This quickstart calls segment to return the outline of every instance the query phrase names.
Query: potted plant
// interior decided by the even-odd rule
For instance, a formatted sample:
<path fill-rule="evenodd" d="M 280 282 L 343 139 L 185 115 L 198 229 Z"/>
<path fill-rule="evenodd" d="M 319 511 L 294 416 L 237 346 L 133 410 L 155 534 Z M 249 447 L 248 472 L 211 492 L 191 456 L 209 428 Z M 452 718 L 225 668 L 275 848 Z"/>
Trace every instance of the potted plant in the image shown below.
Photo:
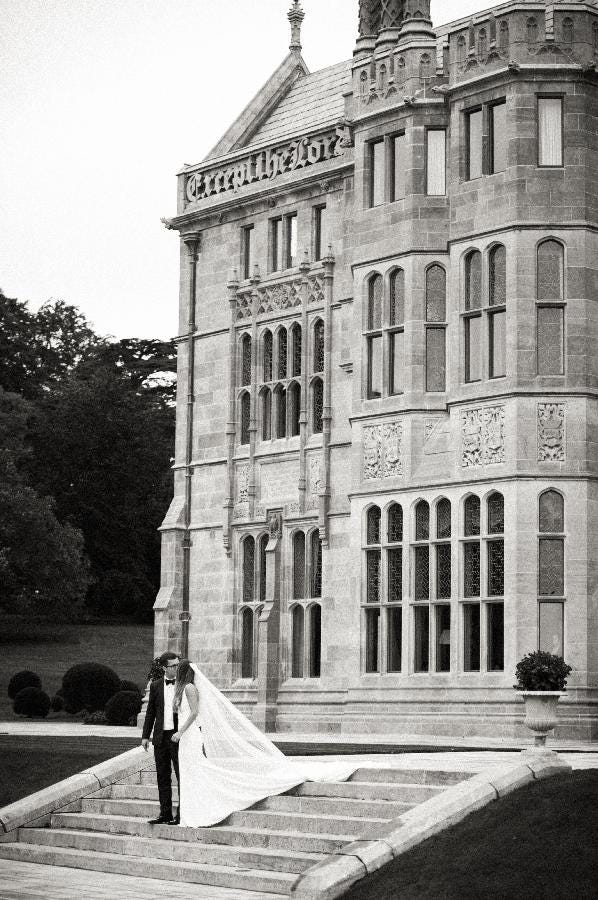
<path fill-rule="evenodd" d="M 560 698 L 566 690 L 567 678 L 572 669 L 560 656 L 542 651 L 535 651 L 526 655 L 517 665 L 515 674 L 517 681 L 513 688 L 520 691 L 525 703 L 525 723 L 535 734 L 535 748 L 545 749 L 547 734 L 555 727 L 557 720 L 557 706 Z"/>

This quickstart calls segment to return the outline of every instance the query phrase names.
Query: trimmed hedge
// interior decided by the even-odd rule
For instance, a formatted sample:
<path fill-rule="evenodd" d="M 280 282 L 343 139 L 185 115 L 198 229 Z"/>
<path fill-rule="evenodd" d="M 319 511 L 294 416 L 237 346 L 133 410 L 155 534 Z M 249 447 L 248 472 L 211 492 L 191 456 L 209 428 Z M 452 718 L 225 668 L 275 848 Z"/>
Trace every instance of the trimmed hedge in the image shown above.
<path fill-rule="evenodd" d="M 120 684 L 120 692 L 126 691 L 127 692 L 131 691 L 142 695 L 142 692 L 138 685 L 132 682 L 133 681 L 123 680 Z"/>
<path fill-rule="evenodd" d="M 10 699 L 14 700 L 19 692 L 28 687 L 33 687 L 39 689 L 43 688 L 41 678 L 35 672 L 28 670 L 23 670 L 13 675 L 8 686 L 8 695 Z"/>
<path fill-rule="evenodd" d="M 142 700 L 141 696 L 138 692 L 130 691 L 120 691 L 110 698 L 106 705 L 105 710 L 106 717 L 110 725 L 121 725 L 126 726 L 130 724 L 132 718 L 140 712 L 142 705 Z"/>
<path fill-rule="evenodd" d="M 32 718 L 46 718 L 50 710 L 51 704 L 50 698 L 44 691 L 37 687 L 30 686 L 22 689 L 14 698 L 13 707 L 15 714 Z"/>
<path fill-rule="evenodd" d="M 119 691 L 121 682 L 117 674 L 110 667 L 97 663 L 82 663 L 72 667 L 65 673 L 62 683 L 62 693 L 64 697 L 66 711 L 71 714 L 86 710 L 90 712 L 103 709 L 110 698 Z"/>

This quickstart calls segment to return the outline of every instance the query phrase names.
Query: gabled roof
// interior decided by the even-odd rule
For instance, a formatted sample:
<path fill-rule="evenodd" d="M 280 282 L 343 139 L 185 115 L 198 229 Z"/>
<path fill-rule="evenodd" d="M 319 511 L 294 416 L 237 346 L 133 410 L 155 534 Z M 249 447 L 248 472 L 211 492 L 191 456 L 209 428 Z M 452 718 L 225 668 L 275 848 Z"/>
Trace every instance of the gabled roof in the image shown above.
<path fill-rule="evenodd" d="M 351 82 L 351 62 L 344 62 L 307 75 L 297 80 L 288 93 L 253 135 L 250 144 L 273 142 L 290 136 L 337 123 L 344 115 L 344 103 L 343 92 Z"/>

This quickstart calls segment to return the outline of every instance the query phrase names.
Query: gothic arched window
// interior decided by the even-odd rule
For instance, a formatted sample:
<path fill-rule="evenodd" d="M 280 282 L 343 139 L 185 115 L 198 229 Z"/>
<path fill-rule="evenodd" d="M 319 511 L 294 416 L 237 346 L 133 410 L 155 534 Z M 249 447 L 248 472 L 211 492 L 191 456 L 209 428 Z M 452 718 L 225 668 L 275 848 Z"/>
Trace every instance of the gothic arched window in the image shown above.
<path fill-rule="evenodd" d="M 254 678 L 254 611 L 248 607 L 242 610 L 241 619 L 241 628 L 242 632 L 241 641 L 241 678 Z"/>
<path fill-rule="evenodd" d="M 305 595 L 305 568 L 306 564 L 305 543 L 305 535 L 303 531 L 297 531 L 293 536 L 293 595 L 294 599 L 303 599 Z"/>
<path fill-rule="evenodd" d="M 243 539 L 242 546 L 242 597 L 244 603 L 252 602 L 255 598 L 255 539 L 250 535 Z"/>
<path fill-rule="evenodd" d="M 470 252 L 466 258 L 465 265 L 465 310 L 470 310 L 479 309 L 482 304 L 482 257 L 479 251 L 474 250 Z"/>
<path fill-rule="evenodd" d="M 319 318 L 314 325 L 313 332 L 313 372 L 323 372 L 324 370 L 325 355 L 324 336 L 324 322 Z"/>
<path fill-rule="evenodd" d="M 528 44 L 533 44 L 537 42 L 538 36 L 538 28 L 536 18 L 530 17 L 527 21 L 526 26 L 527 34 L 527 38 Z"/>
<path fill-rule="evenodd" d="M 546 490 L 540 496 L 538 502 L 539 533 L 538 538 L 538 585 L 539 607 L 539 649 L 562 656 L 564 652 L 564 626 L 565 562 L 564 556 L 565 542 L 564 501 L 563 496 L 555 490 Z"/>
<path fill-rule="evenodd" d="M 432 68 L 432 61 L 430 55 L 426 53 L 421 56 L 419 66 L 419 78 L 422 83 L 432 78 L 433 73 Z"/>
<path fill-rule="evenodd" d="M 263 337 L 263 381 L 268 383 L 272 381 L 273 373 L 273 341 L 272 334 L 269 330 L 265 330 Z"/>
<path fill-rule="evenodd" d="M 304 670 L 304 608 L 300 605 L 296 605 L 292 611 L 292 665 L 291 670 L 293 678 L 303 678 Z"/>
<path fill-rule="evenodd" d="M 247 333 L 242 337 L 241 344 L 241 386 L 247 386 L 251 384 L 252 376 L 252 343 L 251 338 Z"/>
<path fill-rule="evenodd" d="M 271 417 L 272 405 L 272 397 L 270 389 L 265 387 L 260 394 L 261 420 L 261 436 L 263 441 L 269 441 L 272 437 L 272 421 Z"/>
<path fill-rule="evenodd" d="M 457 41 L 457 61 L 460 65 L 464 63 L 466 59 L 467 52 L 466 45 L 466 39 L 464 35 L 460 35 Z"/>
<path fill-rule="evenodd" d="M 482 257 L 480 252 L 473 250 L 467 256 L 465 262 L 465 311 L 474 314 L 467 315 L 464 320 L 465 368 L 465 378 L 466 382 L 480 381 L 482 374 Z"/>
<path fill-rule="evenodd" d="M 375 274 L 368 282 L 366 333 L 366 392 L 368 398 L 379 398 L 382 394 L 382 318 L 383 296 L 383 280 L 381 275 Z"/>
<path fill-rule="evenodd" d="M 489 378 L 505 376 L 506 372 L 506 251 L 504 246 L 498 244 L 490 252 L 488 261 L 489 293 L 489 304 L 491 308 L 488 313 L 489 367 Z"/>
<path fill-rule="evenodd" d="M 269 541 L 269 536 L 266 534 L 262 534 L 259 539 L 259 600 L 263 602 L 266 598 L 267 580 L 267 560 L 266 551 Z"/>
<path fill-rule="evenodd" d="M 275 428 L 275 435 L 278 439 L 286 437 L 287 412 L 286 391 L 283 386 L 277 385 L 273 392 L 274 404 Z"/>
<path fill-rule="evenodd" d="M 404 389 L 404 329 L 405 307 L 405 274 L 402 269 L 398 269 L 391 273 L 390 281 L 388 347 L 389 351 L 388 366 L 388 390 L 391 395 L 402 393 Z"/>
<path fill-rule="evenodd" d="M 323 382 L 321 378 L 315 378 L 312 383 L 311 387 L 312 399 L 312 431 L 314 434 L 323 432 L 323 413 L 324 391 Z"/>
<path fill-rule="evenodd" d="M 250 440 L 250 425 L 251 403 L 251 398 L 249 392 L 243 392 L 240 399 L 240 442 L 242 445 L 249 444 Z"/>
<path fill-rule="evenodd" d="M 387 539 L 389 543 L 394 543 L 401 542 L 403 538 L 403 514 L 402 507 L 398 504 L 394 503 L 389 509 L 388 514 Z"/>
<path fill-rule="evenodd" d="M 287 378 L 287 331 L 282 327 L 278 332 L 277 339 L 277 378 Z"/>
<path fill-rule="evenodd" d="M 292 348 L 291 357 L 292 361 L 291 366 L 291 375 L 294 377 L 301 375 L 302 367 L 302 335 L 301 326 L 296 322 L 291 328 L 291 340 Z"/>
<path fill-rule="evenodd" d="M 446 384 L 446 272 L 440 265 L 432 265 L 426 271 L 426 390 L 431 392 L 436 391 L 445 391 Z"/>
<path fill-rule="evenodd" d="M 379 603 L 381 586 L 381 557 L 380 542 L 381 536 L 380 531 L 381 513 L 379 508 L 375 506 L 368 509 L 366 520 L 366 542 L 367 546 L 366 555 L 366 603 Z"/>
<path fill-rule="evenodd" d="M 309 677 L 315 678 L 319 678 L 321 673 L 321 608 L 319 604 L 313 604 L 309 609 Z"/>
<path fill-rule="evenodd" d="M 562 38 L 563 42 L 569 44 L 573 43 L 574 39 L 574 23 L 572 18 L 567 17 L 563 20 L 562 27 Z"/>
<path fill-rule="evenodd" d="M 301 385 L 297 382 L 293 382 L 289 385 L 288 392 L 289 420 L 289 436 L 296 436 L 300 434 L 300 420 L 301 398 Z"/>
<path fill-rule="evenodd" d="M 539 245 L 537 253 L 537 371 L 539 375 L 562 375 L 564 371 L 564 252 L 563 247 L 559 242 L 549 239 Z"/>
<path fill-rule="evenodd" d="M 310 597 L 315 598 L 321 597 L 322 593 L 322 543 L 317 529 L 310 534 Z"/>

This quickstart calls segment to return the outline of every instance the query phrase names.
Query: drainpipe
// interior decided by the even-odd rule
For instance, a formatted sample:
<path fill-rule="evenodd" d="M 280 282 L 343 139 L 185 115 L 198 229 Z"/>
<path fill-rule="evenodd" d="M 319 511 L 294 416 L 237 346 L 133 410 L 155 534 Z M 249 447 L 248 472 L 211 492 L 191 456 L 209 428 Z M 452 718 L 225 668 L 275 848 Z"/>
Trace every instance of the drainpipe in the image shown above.
<path fill-rule="evenodd" d="M 191 543 L 190 530 L 192 506 L 192 466 L 194 415 L 194 386 L 195 340 L 194 336 L 196 328 L 195 314 L 197 277 L 197 264 L 200 245 L 200 233 L 190 233 L 181 235 L 187 247 L 189 272 L 188 319 L 187 342 L 187 389 L 185 458 L 184 527 L 184 535 L 182 544 L 183 558 L 183 580 L 182 609 L 179 615 L 181 624 L 180 653 L 183 658 L 187 658 L 189 649 L 190 597 L 190 559 Z"/>

